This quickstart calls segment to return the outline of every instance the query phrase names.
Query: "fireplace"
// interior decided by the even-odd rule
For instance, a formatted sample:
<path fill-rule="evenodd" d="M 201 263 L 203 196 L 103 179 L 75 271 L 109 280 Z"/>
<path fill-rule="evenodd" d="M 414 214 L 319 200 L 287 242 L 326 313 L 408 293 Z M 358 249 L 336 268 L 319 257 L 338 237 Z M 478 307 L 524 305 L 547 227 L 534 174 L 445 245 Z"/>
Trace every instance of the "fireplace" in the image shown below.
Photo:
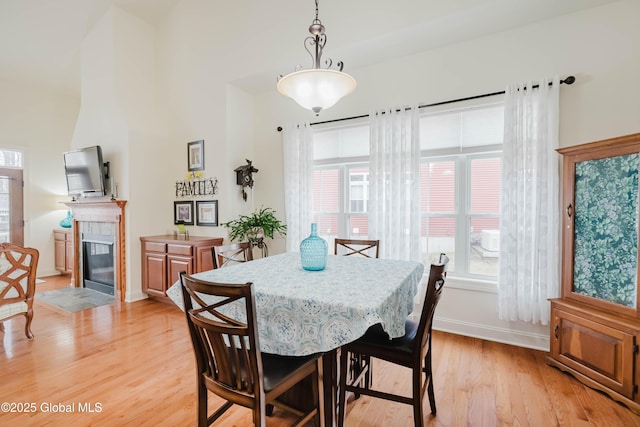
<path fill-rule="evenodd" d="M 96 235 L 83 233 L 82 238 L 82 267 L 83 287 L 90 288 L 111 295 L 115 295 L 115 269 L 114 246 L 114 235 Z"/>
<path fill-rule="evenodd" d="M 74 261 L 72 281 L 74 287 L 89 287 L 113 295 L 120 301 L 124 301 L 127 290 L 126 276 L 125 206 L 127 201 L 121 200 L 83 201 L 65 203 L 72 210 L 73 224 Z"/>

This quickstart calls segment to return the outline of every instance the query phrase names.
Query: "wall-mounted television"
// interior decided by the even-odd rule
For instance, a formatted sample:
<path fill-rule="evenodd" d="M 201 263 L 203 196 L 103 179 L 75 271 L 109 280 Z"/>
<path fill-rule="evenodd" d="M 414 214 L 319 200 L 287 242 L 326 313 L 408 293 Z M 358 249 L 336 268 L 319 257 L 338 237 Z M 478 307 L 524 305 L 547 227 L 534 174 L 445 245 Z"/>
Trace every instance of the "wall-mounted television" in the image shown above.
<path fill-rule="evenodd" d="M 64 163 L 68 192 L 69 196 L 80 197 L 105 196 L 105 169 L 106 165 L 103 161 L 101 146 L 92 146 L 64 153 Z"/>

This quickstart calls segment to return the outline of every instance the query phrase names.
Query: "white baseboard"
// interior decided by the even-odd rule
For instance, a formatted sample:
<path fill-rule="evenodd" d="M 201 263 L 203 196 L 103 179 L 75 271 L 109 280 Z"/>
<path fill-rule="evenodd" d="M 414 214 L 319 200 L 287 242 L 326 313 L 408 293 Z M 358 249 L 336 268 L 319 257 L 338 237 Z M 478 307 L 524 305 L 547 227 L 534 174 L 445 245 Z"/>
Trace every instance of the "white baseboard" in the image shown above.
<path fill-rule="evenodd" d="M 534 349 L 548 352 L 550 348 L 550 340 L 548 335 L 536 334 L 523 331 L 517 331 L 510 329 L 480 324 L 465 322 L 453 319 L 441 318 L 435 316 L 432 329 L 441 331 L 491 341 Z"/>
<path fill-rule="evenodd" d="M 40 278 L 45 278 L 49 276 L 55 276 L 62 275 L 58 270 L 54 270 L 50 271 L 48 270 L 42 271 L 38 269 L 38 274 L 36 275 Z"/>
<path fill-rule="evenodd" d="M 125 297 L 125 302 L 129 303 L 141 300 L 146 299 L 148 298 L 147 294 L 142 292 L 143 291 L 138 291 L 133 294 L 126 294 Z"/>

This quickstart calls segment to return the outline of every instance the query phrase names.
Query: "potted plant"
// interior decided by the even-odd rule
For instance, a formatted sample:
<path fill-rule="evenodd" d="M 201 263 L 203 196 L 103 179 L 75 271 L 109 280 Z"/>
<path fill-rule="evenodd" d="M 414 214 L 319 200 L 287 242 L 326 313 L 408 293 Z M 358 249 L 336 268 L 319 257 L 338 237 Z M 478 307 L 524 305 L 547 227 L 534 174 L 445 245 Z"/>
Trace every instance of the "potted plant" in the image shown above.
<path fill-rule="evenodd" d="M 275 235 L 286 235 L 286 225 L 279 220 L 275 215 L 275 210 L 271 208 L 266 208 L 262 207 L 249 215 L 240 215 L 237 219 L 221 224 L 221 225 L 230 229 L 229 238 L 232 241 L 243 241 L 247 240 L 262 250 L 265 257 L 268 253 L 264 238 L 274 238 Z"/>

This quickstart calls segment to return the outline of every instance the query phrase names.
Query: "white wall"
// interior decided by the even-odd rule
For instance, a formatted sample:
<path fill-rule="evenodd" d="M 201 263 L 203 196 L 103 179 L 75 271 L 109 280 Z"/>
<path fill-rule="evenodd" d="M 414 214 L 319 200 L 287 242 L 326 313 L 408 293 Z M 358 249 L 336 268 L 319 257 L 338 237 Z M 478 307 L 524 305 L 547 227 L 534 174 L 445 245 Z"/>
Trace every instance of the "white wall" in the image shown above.
<path fill-rule="evenodd" d="M 245 188 L 247 195 L 247 201 L 242 200 L 241 187 L 236 184 L 236 175 L 234 171 L 237 167 L 245 165 L 247 159 L 258 164 L 263 163 L 255 155 L 254 145 L 260 145 L 253 139 L 254 120 L 253 99 L 248 93 L 232 85 L 227 85 L 226 97 L 227 101 L 226 121 L 227 129 L 225 157 L 219 166 L 224 172 L 219 175 L 221 187 L 225 190 L 220 195 L 222 206 L 220 213 L 225 222 L 233 219 L 241 214 L 246 215 L 251 213 L 256 208 L 255 201 L 256 191 L 252 188 Z M 254 176 L 255 180 L 262 176 L 262 166 Z"/>
<path fill-rule="evenodd" d="M 321 114 L 320 120 L 365 114 L 375 107 L 403 105 L 415 102 L 429 103 L 503 90 L 508 83 L 557 75 L 562 76 L 575 75 L 577 80 L 574 86 L 561 86 L 561 146 L 567 146 L 640 131 L 640 28 L 636 22 L 640 12 L 640 2 L 623 1 L 606 6 L 545 21 L 528 26 L 360 69 L 345 69 L 359 81 L 356 92 Z M 502 321 L 497 318 L 497 294 L 455 287 L 452 277 L 436 314 L 435 328 L 535 348 L 548 349 L 548 326 Z M 317 120 L 312 113 L 304 111 L 273 91 L 256 97 L 256 124 L 254 137 L 256 158 L 271 165 L 257 183 L 256 204 L 265 203 L 283 212 L 284 206 L 282 190 L 282 149 L 281 136 L 274 128 L 286 122 Z"/>
<path fill-rule="evenodd" d="M 115 163 L 119 197 L 128 200 L 126 229 L 127 241 L 127 302 L 143 298 L 141 279 L 141 236 L 169 233 L 173 215 L 172 204 L 166 202 L 166 194 L 173 194 L 173 179 L 166 174 L 167 167 L 172 161 L 168 148 L 166 125 L 160 118 L 158 95 L 162 90 L 157 78 L 156 45 L 156 30 L 146 22 L 117 8 L 113 8 L 115 55 L 114 59 L 115 91 L 118 102 L 124 113 L 128 127 L 127 144 L 118 147 L 119 153 Z"/>
<path fill-rule="evenodd" d="M 58 93 L 41 88 L 0 80 L 0 147 L 20 150 L 24 151 L 24 217 L 25 221 L 24 234 L 24 244 L 40 250 L 38 269 L 38 277 L 58 274 L 54 267 L 54 249 L 53 228 L 59 228 L 59 222 L 66 214 L 66 207 L 57 203 L 66 199 L 66 187 L 62 153 L 69 150 L 74 125 L 79 109 L 79 98 Z"/>
<path fill-rule="evenodd" d="M 248 214 L 261 205 L 257 201 L 258 188 L 248 191 L 247 202 L 243 201 L 240 189 L 236 184 L 234 168 L 246 164 L 245 159 L 252 160 L 259 171 L 256 175 L 257 182 L 261 181 L 268 165 L 259 157 L 253 145 L 260 145 L 261 136 L 256 140 L 254 132 L 254 117 L 263 114 L 254 109 L 252 96 L 244 90 L 228 83 L 244 66 L 229 58 L 239 53 L 233 46 L 241 43 L 248 36 L 243 28 L 244 12 L 236 6 L 218 2 L 198 2 L 184 1 L 175 6 L 167 20 L 162 32 L 163 42 L 160 55 L 163 91 L 166 98 L 168 137 L 173 159 L 167 173 L 175 179 L 183 179 L 187 172 L 186 157 L 187 142 L 198 140 L 205 140 L 205 176 L 218 178 L 219 193 L 210 199 L 219 201 L 219 223 L 233 220 L 240 214 Z M 191 235 L 227 237 L 227 230 L 222 227 L 187 226 Z M 269 7 L 265 4 L 255 7 Z"/>
<path fill-rule="evenodd" d="M 82 105 L 73 138 L 73 147 L 100 145 L 103 150 L 104 160 L 111 162 L 111 171 L 118 188 L 118 199 L 128 200 L 125 208 L 126 258 L 126 301 L 133 301 L 147 297 L 141 290 L 141 247 L 139 237 L 146 235 L 166 234 L 169 230 L 168 224 L 172 217 L 172 204 L 168 201 L 173 187 L 171 178 L 166 172 L 171 158 L 168 153 L 166 127 L 159 119 L 159 107 L 156 93 L 160 90 L 156 80 L 156 61 L 155 30 L 147 23 L 113 6 L 92 29 L 83 42 L 82 53 Z"/>

